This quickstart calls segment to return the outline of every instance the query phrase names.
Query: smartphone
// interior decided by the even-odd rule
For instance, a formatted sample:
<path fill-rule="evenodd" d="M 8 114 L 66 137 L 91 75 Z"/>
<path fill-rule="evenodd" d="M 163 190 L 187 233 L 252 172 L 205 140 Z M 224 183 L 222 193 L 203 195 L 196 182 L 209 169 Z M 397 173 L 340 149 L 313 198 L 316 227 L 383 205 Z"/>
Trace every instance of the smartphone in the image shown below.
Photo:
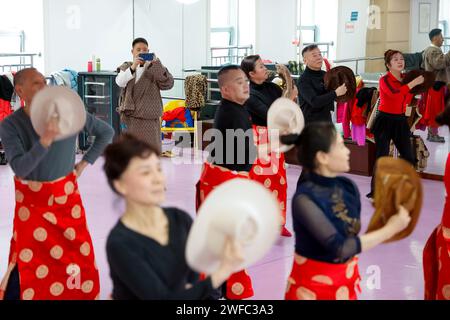
<path fill-rule="evenodd" d="M 139 56 L 141 58 L 145 61 L 152 61 L 154 58 L 154 53 L 140 53 Z"/>

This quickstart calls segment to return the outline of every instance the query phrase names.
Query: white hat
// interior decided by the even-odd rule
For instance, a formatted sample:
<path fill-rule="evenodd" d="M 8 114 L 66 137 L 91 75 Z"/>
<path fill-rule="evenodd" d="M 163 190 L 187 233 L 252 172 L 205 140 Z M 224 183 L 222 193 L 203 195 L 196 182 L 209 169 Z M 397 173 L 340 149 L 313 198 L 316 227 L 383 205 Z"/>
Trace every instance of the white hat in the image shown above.
<path fill-rule="evenodd" d="M 271 105 L 268 111 L 267 120 L 270 140 L 271 144 L 280 144 L 279 148 L 272 148 L 281 152 L 287 152 L 295 146 L 293 145 L 283 145 L 279 142 L 279 138 L 281 135 L 294 134 L 300 134 L 305 126 L 303 114 L 300 108 L 300 106 L 291 100 L 286 98 L 279 98 Z"/>
<path fill-rule="evenodd" d="M 220 265 L 226 238 L 230 237 L 242 245 L 244 261 L 233 272 L 242 270 L 262 258 L 271 248 L 279 236 L 281 223 L 281 216 L 278 201 L 264 186 L 251 180 L 236 178 L 222 184 L 213 190 L 207 197 L 200 208 L 189 234 L 186 247 L 186 259 L 189 266 L 195 271 L 210 274 L 216 271 Z"/>
<path fill-rule="evenodd" d="M 58 121 L 60 133 L 55 140 L 61 140 L 77 134 L 82 130 L 86 122 L 86 112 L 83 102 L 76 92 L 68 88 L 60 86 L 56 86 L 52 87 L 47 87 L 37 93 L 34 97 L 31 104 L 30 113 L 31 121 L 34 129 L 40 137 L 44 134 L 47 124 L 52 117 L 57 117 L 59 121 Z"/>

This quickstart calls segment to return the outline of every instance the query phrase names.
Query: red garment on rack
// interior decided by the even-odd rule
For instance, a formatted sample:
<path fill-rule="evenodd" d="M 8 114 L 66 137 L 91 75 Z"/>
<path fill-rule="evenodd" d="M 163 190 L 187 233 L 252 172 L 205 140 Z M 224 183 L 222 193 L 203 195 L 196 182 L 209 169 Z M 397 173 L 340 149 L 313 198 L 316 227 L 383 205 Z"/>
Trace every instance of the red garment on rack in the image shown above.
<path fill-rule="evenodd" d="M 439 126 L 435 121 L 436 116 L 443 111 L 445 104 L 445 85 L 436 91 L 432 88 L 428 90 L 426 102 L 426 109 L 424 114 L 424 118 L 427 125 L 432 128 L 438 128 Z"/>
<path fill-rule="evenodd" d="M 180 108 L 176 108 L 170 111 L 167 111 L 163 113 L 162 120 L 167 121 L 172 121 L 176 119 L 180 120 L 182 122 L 186 122 L 186 118 L 185 113 L 186 109 L 183 107 L 178 107 Z"/>
<path fill-rule="evenodd" d="M 2 99 L 0 99 L 0 122 L 3 120 L 12 113 L 12 110 L 10 102 Z"/>

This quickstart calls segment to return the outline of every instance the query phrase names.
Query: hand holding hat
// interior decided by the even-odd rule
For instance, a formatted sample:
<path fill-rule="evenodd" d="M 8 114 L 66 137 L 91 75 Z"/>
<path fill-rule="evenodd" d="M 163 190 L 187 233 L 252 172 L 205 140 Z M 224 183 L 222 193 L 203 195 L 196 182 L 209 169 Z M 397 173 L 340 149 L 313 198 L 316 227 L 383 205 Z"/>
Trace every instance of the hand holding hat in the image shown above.
<path fill-rule="evenodd" d="M 287 98 L 278 98 L 270 107 L 267 115 L 267 119 L 269 134 L 269 139 L 272 146 L 272 150 L 280 152 L 287 152 L 295 146 L 293 145 L 283 145 L 280 141 L 280 136 L 285 135 L 300 134 L 305 126 L 303 114 L 298 104 Z"/>
<path fill-rule="evenodd" d="M 394 236 L 406 229 L 409 225 L 411 221 L 411 218 L 409 212 L 404 206 L 400 205 L 399 208 L 398 213 L 390 217 L 386 224 L 389 228 L 392 235 L 393 236 Z"/>
<path fill-rule="evenodd" d="M 70 89 L 59 86 L 57 87 L 47 87 L 37 93 L 33 99 L 30 108 L 30 116 L 33 127 L 37 134 L 43 139 L 51 142 L 65 139 L 71 136 L 78 134 L 84 126 L 86 121 L 86 112 L 83 102 L 76 92 Z"/>
<path fill-rule="evenodd" d="M 45 127 L 45 129 L 43 133 L 40 137 L 40 141 L 43 146 L 47 148 L 52 144 L 56 137 L 60 134 L 59 125 L 58 120 L 59 122 L 59 118 L 57 114 L 56 114 L 50 118 Z"/>
<path fill-rule="evenodd" d="M 254 181 L 243 179 L 233 179 L 222 184 L 212 191 L 204 201 L 192 226 L 188 238 L 186 248 L 186 261 L 193 270 L 209 274 L 221 273 L 222 275 L 227 272 L 232 273 L 242 270 L 260 259 L 268 252 L 275 242 L 279 235 L 281 222 L 279 205 L 275 197 L 262 185 Z"/>
<path fill-rule="evenodd" d="M 402 159 L 387 157 L 382 157 L 377 161 L 375 175 L 375 197 L 374 202 L 375 212 L 368 226 L 367 232 L 369 232 L 380 229 L 389 224 L 394 234 L 387 242 L 399 240 L 404 238 L 411 234 L 414 229 L 419 217 L 423 198 L 421 181 L 419 176 L 411 164 Z M 404 211 L 408 212 L 410 219 L 406 219 Z"/>
<path fill-rule="evenodd" d="M 230 237 L 226 237 L 224 244 L 223 253 L 220 264 L 218 268 L 215 272 L 211 274 L 211 279 L 213 287 L 217 288 L 228 279 L 241 264 L 244 263 L 243 249 L 241 244 L 237 240 Z"/>
<path fill-rule="evenodd" d="M 436 77 L 434 73 L 429 71 L 419 70 L 413 70 L 408 72 L 403 76 L 402 83 L 410 86 L 410 93 L 414 95 L 424 93 L 433 86 Z"/>
<path fill-rule="evenodd" d="M 325 74 L 324 79 L 325 86 L 327 90 L 332 91 L 336 91 L 337 98 L 336 99 L 337 102 L 345 102 L 349 101 L 355 97 L 356 91 L 356 80 L 355 75 L 351 69 L 345 66 L 338 66 L 331 69 Z"/>

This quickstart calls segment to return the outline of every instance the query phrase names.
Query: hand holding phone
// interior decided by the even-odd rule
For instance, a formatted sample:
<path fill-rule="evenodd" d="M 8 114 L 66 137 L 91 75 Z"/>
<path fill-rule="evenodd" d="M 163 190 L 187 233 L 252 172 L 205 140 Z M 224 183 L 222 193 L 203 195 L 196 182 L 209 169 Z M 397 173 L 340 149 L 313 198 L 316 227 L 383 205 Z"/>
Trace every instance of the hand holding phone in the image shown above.
<path fill-rule="evenodd" d="M 154 59 L 154 53 L 140 53 L 139 56 L 141 58 L 145 61 L 153 61 Z"/>

